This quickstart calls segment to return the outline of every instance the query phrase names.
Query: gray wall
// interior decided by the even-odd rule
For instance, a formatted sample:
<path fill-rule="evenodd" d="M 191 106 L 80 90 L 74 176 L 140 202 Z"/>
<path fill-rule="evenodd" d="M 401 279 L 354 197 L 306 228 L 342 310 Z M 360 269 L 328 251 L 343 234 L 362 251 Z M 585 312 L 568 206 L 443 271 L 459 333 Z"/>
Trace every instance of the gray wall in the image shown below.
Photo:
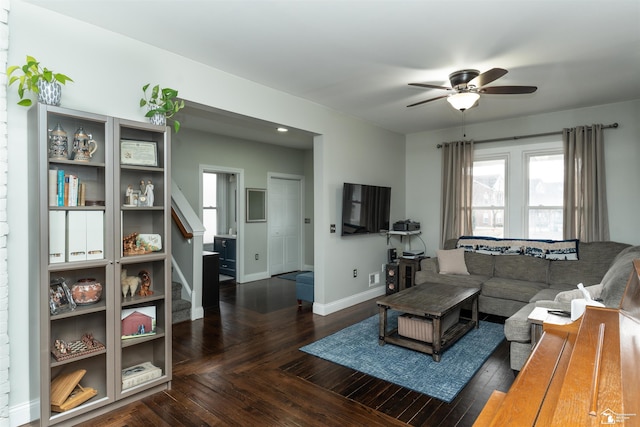
<path fill-rule="evenodd" d="M 387 251 L 384 235 L 357 239 L 343 239 L 329 232 L 330 224 L 339 222 L 341 186 L 346 181 L 392 186 L 392 219 L 405 217 L 404 136 L 320 105 L 255 83 L 185 58 L 179 55 L 49 11 L 21 0 L 13 0 L 11 4 L 8 64 L 22 64 L 26 53 L 34 56 L 49 68 L 70 75 L 75 81 L 63 88 L 62 105 L 67 108 L 143 121 L 144 112 L 139 106 L 142 85 L 149 82 L 179 89 L 181 97 L 195 103 L 274 123 L 281 123 L 319 135 L 314 142 L 313 156 L 300 154 L 296 161 L 287 161 L 290 151 L 277 156 L 272 152 L 262 152 L 263 159 L 270 159 L 272 172 L 306 174 L 312 171 L 297 169 L 313 163 L 313 180 L 306 180 L 307 186 L 313 185 L 313 194 L 307 194 L 306 203 L 313 196 L 313 212 L 305 212 L 305 217 L 311 218 L 313 231 L 305 240 L 308 246 L 312 241 L 316 296 L 313 312 L 327 314 L 377 296 L 384 292 L 383 286 L 369 287 L 366 272 L 378 271 Z M 25 262 L 38 247 L 37 224 L 25 211 L 38 212 L 35 205 L 25 205 L 25 190 L 35 195 L 38 190 L 34 165 L 29 162 L 27 110 L 16 105 L 18 95 L 12 89 L 8 94 L 8 164 L 7 217 L 12 231 L 7 238 L 8 257 L 10 368 L 11 393 L 9 397 L 12 420 L 23 425 L 37 416 L 39 379 L 37 365 L 24 356 L 39 353 L 37 304 L 30 300 L 30 293 L 39 284 L 31 271 L 37 271 L 34 264 L 29 269 Z M 227 149 L 207 158 L 206 163 L 242 165 L 238 152 L 229 146 L 243 146 L 243 142 L 226 143 Z M 175 142 L 189 159 L 205 156 L 188 143 L 190 134 L 186 129 L 176 136 Z M 263 181 L 268 168 L 245 166 L 247 177 L 246 185 L 259 186 Z M 184 189 L 194 191 L 187 166 L 177 163 L 174 176 Z M 56 30 L 47 32 L 47 43 L 42 43 L 41 33 L 33 28 L 48 28 L 56 22 Z M 73 61 L 79 51 L 89 56 L 88 61 Z M 350 273 L 356 267 L 363 273 L 356 280 Z M 249 264 L 251 271 L 265 270 L 265 266 Z M 248 149 L 256 155 L 260 149 L 249 144 Z M 394 167 L 389 169 L 389 159 L 395 159 Z M 175 151 L 174 157 L 182 157 L 182 152 Z"/>
<path fill-rule="evenodd" d="M 637 225 L 637 217 L 640 210 L 640 198 L 636 194 L 637 185 L 640 181 L 640 120 L 640 100 L 569 110 L 466 126 L 467 137 L 477 140 L 560 131 L 564 128 L 595 123 L 609 124 L 619 122 L 619 128 L 604 130 L 605 152 L 605 163 L 611 240 L 636 245 L 640 244 L 640 229 Z M 438 130 L 407 135 L 406 164 L 407 188 L 407 215 L 422 222 L 423 237 L 427 243 L 428 253 L 433 255 L 438 248 L 439 234 L 441 183 L 441 153 L 436 144 L 460 139 L 460 128 Z M 561 141 L 561 135 L 540 138 L 482 144 L 482 148 L 498 147 L 505 144 L 514 145 L 526 145 L 534 142 Z"/>
<path fill-rule="evenodd" d="M 201 212 L 199 187 L 200 183 L 199 171 L 201 166 L 219 166 L 244 170 L 244 184 L 246 188 L 268 188 L 268 172 L 305 176 L 305 204 L 303 218 L 311 218 L 313 214 L 313 182 L 312 151 L 295 149 L 193 130 L 183 127 L 178 134 L 172 136 L 172 176 L 197 214 Z M 244 223 L 244 274 L 250 276 L 268 272 L 267 253 L 268 223 Z M 303 262 L 307 265 L 313 265 L 313 239 L 312 224 L 304 225 L 305 243 Z M 239 211 L 238 220 L 244 220 L 244 213 Z M 257 252 L 260 256 L 258 261 L 254 256 Z M 244 197 L 244 193 L 237 196 Z"/>

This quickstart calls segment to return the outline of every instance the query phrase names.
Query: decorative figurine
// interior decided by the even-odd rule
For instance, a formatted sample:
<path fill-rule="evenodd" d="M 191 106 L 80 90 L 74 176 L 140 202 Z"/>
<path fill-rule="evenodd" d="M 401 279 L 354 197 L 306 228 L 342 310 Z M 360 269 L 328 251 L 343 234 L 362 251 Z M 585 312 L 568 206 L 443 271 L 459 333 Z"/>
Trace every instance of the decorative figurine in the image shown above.
<path fill-rule="evenodd" d="M 97 142 L 93 139 L 91 134 L 87 134 L 81 126 L 78 129 L 74 135 L 73 145 L 74 161 L 88 162 L 97 149 Z"/>
<path fill-rule="evenodd" d="M 49 137 L 49 158 L 54 159 L 59 159 L 68 160 L 68 140 L 67 133 L 62 127 L 59 122 L 54 129 L 50 130 Z"/>
<path fill-rule="evenodd" d="M 125 299 L 127 295 L 130 291 L 131 296 L 134 296 L 136 290 L 140 283 L 141 279 L 137 276 L 127 276 L 127 270 L 123 269 L 121 272 L 121 284 L 123 296 Z"/>
<path fill-rule="evenodd" d="M 153 294 L 153 291 L 150 290 L 151 282 L 151 280 L 149 272 L 145 270 L 141 270 L 138 275 L 141 284 L 139 292 L 138 290 L 138 295 L 143 296 L 148 296 Z"/>
<path fill-rule="evenodd" d="M 154 186 L 151 180 L 148 180 L 146 185 L 145 192 L 146 199 L 147 203 L 147 206 L 152 207 L 154 202 Z"/>
<path fill-rule="evenodd" d="M 125 206 L 133 206 L 135 205 L 134 200 L 133 185 L 129 184 L 126 191 L 125 196 Z"/>

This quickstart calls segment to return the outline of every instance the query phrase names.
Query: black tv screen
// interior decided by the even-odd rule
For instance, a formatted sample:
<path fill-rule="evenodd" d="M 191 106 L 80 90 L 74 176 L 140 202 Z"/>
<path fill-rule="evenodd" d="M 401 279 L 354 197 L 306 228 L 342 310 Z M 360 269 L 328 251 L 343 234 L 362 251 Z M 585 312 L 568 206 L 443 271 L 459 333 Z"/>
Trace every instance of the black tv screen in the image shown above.
<path fill-rule="evenodd" d="M 373 233 L 378 233 L 389 230 L 390 214 L 390 198 L 391 188 L 378 186 L 344 183 L 343 192 L 342 215 L 342 236 L 357 235 Z"/>

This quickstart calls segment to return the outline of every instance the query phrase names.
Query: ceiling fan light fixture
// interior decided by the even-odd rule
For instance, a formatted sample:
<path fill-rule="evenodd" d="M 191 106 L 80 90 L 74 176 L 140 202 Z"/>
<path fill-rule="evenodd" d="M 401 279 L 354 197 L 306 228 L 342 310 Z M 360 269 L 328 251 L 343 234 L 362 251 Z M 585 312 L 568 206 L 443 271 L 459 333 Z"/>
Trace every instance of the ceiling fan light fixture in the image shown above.
<path fill-rule="evenodd" d="M 458 92 L 460 93 L 453 94 L 447 97 L 447 101 L 456 109 L 460 111 L 466 110 L 474 106 L 474 105 L 480 97 L 480 95 L 474 92 Z"/>

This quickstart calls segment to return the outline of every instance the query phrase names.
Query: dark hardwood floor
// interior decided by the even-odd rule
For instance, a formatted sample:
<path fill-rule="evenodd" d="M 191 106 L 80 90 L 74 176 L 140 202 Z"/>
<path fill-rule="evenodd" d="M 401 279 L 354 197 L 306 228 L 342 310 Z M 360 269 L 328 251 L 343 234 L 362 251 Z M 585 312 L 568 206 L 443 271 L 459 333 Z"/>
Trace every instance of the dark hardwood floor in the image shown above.
<path fill-rule="evenodd" d="M 506 391 L 515 379 L 509 367 L 507 342 L 503 342 L 457 398 L 449 404 L 300 352 L 298 348 L 377 313 L 377 306 L 373 300 L 324 317 L 312 314 L 310 304 L 303 304 L 301 312 L 296 309 L 295 282 L 276 278 L 241 285 L 227 284 L 221 287 L 220 310 L 207 312 L 204 319 L 173 325 L 173 379 L 171 389 L 153 395 L 87 422 L 83 426 L 249 426 L 385 426 L 400 425 L 427 426 L 471 426 L 494 389 Z"/>

